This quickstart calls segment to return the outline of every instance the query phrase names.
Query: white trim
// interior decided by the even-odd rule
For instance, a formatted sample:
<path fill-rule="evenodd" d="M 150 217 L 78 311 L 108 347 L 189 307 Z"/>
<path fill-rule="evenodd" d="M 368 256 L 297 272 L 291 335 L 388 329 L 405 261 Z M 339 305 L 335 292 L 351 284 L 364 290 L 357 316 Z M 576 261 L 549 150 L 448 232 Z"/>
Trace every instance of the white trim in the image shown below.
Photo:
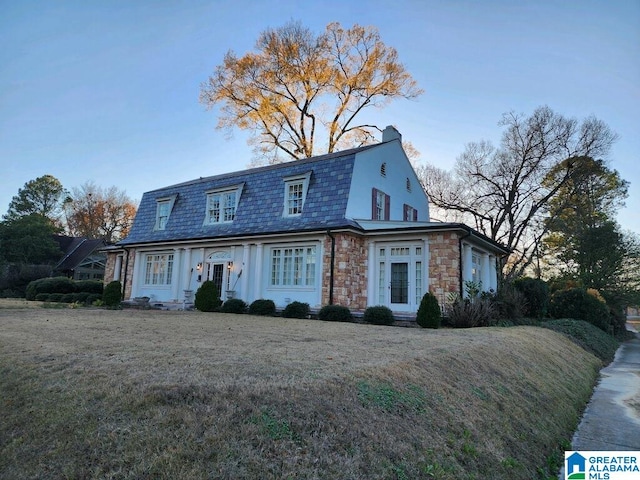
<path fill-rule="evenodd" d="M 306 199 L 312 171 L 307 172 L 302 174 L 283 177 L 284 185 L 284 198 L 283 217 L 300 217 L 304 211 L 304 206 Z M 291 208 L 289 195 L 291 186 L 292 187 L 299 184 L 302 186 L 301 199 L 301 205 L 293 207 L 300 210 L 293 213 L 290 212 Z"/>

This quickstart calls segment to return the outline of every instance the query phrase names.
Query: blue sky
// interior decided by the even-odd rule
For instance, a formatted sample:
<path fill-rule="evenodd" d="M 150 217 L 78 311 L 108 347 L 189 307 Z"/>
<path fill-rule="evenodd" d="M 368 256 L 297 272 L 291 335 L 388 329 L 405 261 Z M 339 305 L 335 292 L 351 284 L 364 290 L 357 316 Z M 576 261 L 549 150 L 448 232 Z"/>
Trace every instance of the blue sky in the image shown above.
<path fill-rule="evenodd" d="M 0 213 L 5 213 L 12 196 L 28 181 L 48 173 L 57 177 L 68 190 L 91 181 L 102 187 L 116 186 L 138 201 L 143 192 L 190 179 L 243 169 L 253 157 L 244 134 L 236 131 L 232 138 L 216 128 L 216 111 L 208 111 L 198 102 L 199 88 L 230 48 L 240 55 L 252 49 L 259 32 L 297 19 L 318 33 L 330 22 L 377 26 L 384 42 L 398 50 L 400 59 L 426 93 L 414 101 L 399 100 L 384 109 L 367 112 L 367 119 L 382 128 L 392 123 L 421 153 L 421 160 L 450 170 L 466 143 L 486 139 L 498 144 L 502 130 L 497 123 L 508 110 L 528 114 L 543 104 L 566 116 L 581 119 L 595 114 L 621 136 L 608 160 L 631 185 L 627 207 L 618 214 L 622 227 L 640 233 L 640 0 L 520 1 L 399 0 L 395 1 L 196 0 L 150 1 L 111 0 L 75 1 L 0 0 Z"/>

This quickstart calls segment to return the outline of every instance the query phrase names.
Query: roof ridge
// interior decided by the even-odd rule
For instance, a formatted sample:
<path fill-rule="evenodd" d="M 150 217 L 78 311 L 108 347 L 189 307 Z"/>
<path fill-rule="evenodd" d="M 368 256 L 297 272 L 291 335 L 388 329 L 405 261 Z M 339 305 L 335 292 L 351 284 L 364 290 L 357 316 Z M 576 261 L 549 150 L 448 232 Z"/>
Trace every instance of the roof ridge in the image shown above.
<path fill-rule="evenodd" d="M 150 190 L 146 193 L 156 192 L 172 188 L 192 185 L 203 182 L 209 182 L 215 180 L 220 180 L 226 178 L 233 178 L 242 175 L 248 175 L 280 169 L 289 168 L 299 165 L 309 164 L 334 158 L 338 158 L 350 156 L 356 153 L 382 145 L 382 143 L 377 143 L 353 148 L 336 152 L 329 153 L 316 156 L 293 160 L 275 164 L 254 167 L 243 170 L 239 170 L 210 176 L 202 177 Z"/>

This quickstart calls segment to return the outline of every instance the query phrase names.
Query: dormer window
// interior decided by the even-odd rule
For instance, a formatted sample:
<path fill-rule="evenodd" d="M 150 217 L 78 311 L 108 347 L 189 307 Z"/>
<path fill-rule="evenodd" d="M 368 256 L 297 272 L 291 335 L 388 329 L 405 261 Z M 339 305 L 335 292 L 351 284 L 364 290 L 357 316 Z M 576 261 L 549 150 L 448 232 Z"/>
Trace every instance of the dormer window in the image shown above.
<path fill-rule="evenodd" d="M 311 171 L 301 175 L 286 177 L 284 179 L 285 184 L 284 199 L 285 199 L 284 212 L 284 217 L 291 217 L 300 216 L 303 212 L 304 205 L 311 175 Z"/>
<path fill-rule="evenodd" d="M 156 221 L 154 226 L 154 230 L 165 230 L 168 221 L 174 204 L 175 203 L 176 195 L 164 198 L 157 199 L 156 217 Z"/>
<path fill-rule="evenodd" d="M 207 192 L 207 203 L 205 221 L 205 225 L 233 222 L 243 186 L 244 184 L 211 191 Z"/>

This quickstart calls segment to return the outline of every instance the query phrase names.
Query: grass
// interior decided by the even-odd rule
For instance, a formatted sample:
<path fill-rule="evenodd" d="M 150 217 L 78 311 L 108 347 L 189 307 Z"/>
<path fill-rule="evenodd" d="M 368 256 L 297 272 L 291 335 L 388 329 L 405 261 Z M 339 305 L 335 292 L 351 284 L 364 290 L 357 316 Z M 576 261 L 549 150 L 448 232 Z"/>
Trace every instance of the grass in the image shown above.
<path fill-rule="evenodd" d="M 93 309 L 0 309 L 0 478 L 18 479 L 37 478 L 127 479 L 154 478 L 205 479 L 257 478 L 426 479 L 538 479 L 555 477 L 556 460 L 574 431 L 602 362 L 559 333 L 537 327 L 487 328 L 464 330 L 429 330 L 200 312 L 114 311 Z"/>

